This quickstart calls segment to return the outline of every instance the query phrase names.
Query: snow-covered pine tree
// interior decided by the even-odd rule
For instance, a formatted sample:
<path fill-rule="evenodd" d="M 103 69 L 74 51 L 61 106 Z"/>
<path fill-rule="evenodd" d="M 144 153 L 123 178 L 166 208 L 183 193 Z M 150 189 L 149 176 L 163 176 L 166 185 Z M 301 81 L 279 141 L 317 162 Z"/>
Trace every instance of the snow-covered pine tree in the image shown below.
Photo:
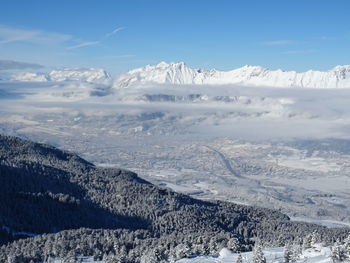
<path fill-rule="evenodd" d="M 126 261 L 127 254 L 127 250 L 125 246 L 122 246 L 120 249 L 118 254 L 117 255 L 117 256 L 120 260 L 122 262 Z"/>
<path fill-rule="evenodd" d="M 293 249 L 290 243 L 287 243 L 284 248 L 284 261 L 288 263 L 291 262 L 292 262 L 293 254 Z"/>
<path fill-rule="evenodd" d="M 259 241 L 255 246 L 254 249 L 253 259 L 252 263 L 266 263 L 266 259 L 262 250 L 262 247 Z"/>
<path fill-rule="evenodd" d="M 126 261 L 125 256 L 117 255 L 112 255 L 108 256 L 108 257 L 106 261 L 106 263 L 125 263 Z"/>
<path fill-rule="evenodd" d="M 69 251 L 69 252 L 66 256 L 62 261 L 62 263 L 75 263 L 77 262 L 75 252 L 73 251 Z"/>
<path fill-rule="evenodd" d="M 291 263 L 295 263 L 300 257 L 300 256 L 302 253 L 302 249 L 300 245 L 298 244 L 294 244 L 292 248 L 292 254 Z"/>
<path fill-rule="evenodd" d="M 188 245 L 186 244 L 180 244 L 175 247 L 175 252 L 176 258 L 182 258 L 189 257 L 190 253 L 190 249 Z"/>
<path fill-rule="evenodd" d="M 168 262 L 171 263 L 175 263 L 176 261 L 176 257 L 172 252 L 168 257 Z"/>
<path fill-rule="evenodd" d="M 308 235 L 304 237 L 302 245 L 302 249 L 304 250 L 308 249 L 312 247 L 312 236 L 310 235 Z"/>
<path fill-rule="evenodd" d="M 155 256 L 154 257 L 153 253 L 149 252 L 141 256 L 140 263 L 157 263 Z"/>
<path fill-rule="evenodd" d="M 316 243 L 320 242 L 320 235 L 316 232 L 318 231 L 314 231 L 311 235 L 311 247 L 314 247 Z"/>
<path fill-rule="evenodd" d="M 344 248 L 342 244 L 341 244 L 339 240 L 337 240 L 332 248 L 332 255 L 331 255 L 334 262 L 341 262 L 345 260 L 346 256 L 344 252 Z"/>
<path fill-rule="evenodd" d="M 241 253 L 239 253 L 237 258 L 236 263 L 243 263 L 243 261 Z"/>
<path fill-rule="evenodd" d="M 240 249 L 240 243 L 238 239 L 236 238 L 231 238 L 227 243 L 227 248 L 234 252 L 238 252 Z"/>
<path fill-rule="evenodd" d="M 162 252 L 161 248 L 157 247 L 153 249 L 153 253 L 155 257 L 158 261 L 158 262 L 164 259 L 165 258 Z"/>
<path fill-rule="evenodd" d="M 118 254 L 119 250 L 118 252 L 119 249 L 119 246 L 117 242 L 113 242 L 113 249 L 115 254 Z"/>
<path fill-rule="evenodd" d="M 346 259 L 350 260 L 350 233 L 344 240 L 343 250 L 344 256 Z"/>
<path fill-rule="evenodd" d="M 15 261 L 15 260 L 14 256 L 10 255 L 8 255 L 7 258 L 7 262 L 5 263 L 14 263 Z"/>
<path fill-rule="evenodd" d="M 208 253 L 212 254 L 216 254 L 218 251 L 219 250 L 217 245 L 218 245 L 215 239 L 210 239 L 209 244 L 209 246 L 210 252 Z"/>

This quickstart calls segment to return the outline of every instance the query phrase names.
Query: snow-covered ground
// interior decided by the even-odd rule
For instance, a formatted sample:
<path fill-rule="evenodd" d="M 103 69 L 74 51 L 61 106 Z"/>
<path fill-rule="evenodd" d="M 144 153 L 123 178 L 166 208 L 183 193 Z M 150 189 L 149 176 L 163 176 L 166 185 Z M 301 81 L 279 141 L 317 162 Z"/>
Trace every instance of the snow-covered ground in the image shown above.
<path fill-rule="evenodd" d="M 333 263 L 331 256 L 331 249 L 328 247 L 324 247 L 320 244 L 316 244 L 315 248 L 305 250 L 302 254 L 297 262 L 308 263 Z M 237 261 L 238 253 L 233 253 L 226 249 L 223 249 L 218 256 L 199 256 L 194 258 L 188 259 L 183 259 L 176 262 L 180 263 L 233 263 Z M 263 251 L 267 261 L 267 263 L 281 263 L 285 262 L 284 257 L 284 250 L 283 246 L 278 248 L 272 248 L 264 249 Z M 252 252 L 247 252 L 242 254 L 243 263 L 248 263 L 252 262 L 253 254 Z"/>
<path fill-rule="evenodd" d="M 90 263 L 106 263 L 106 261 L 97 261 L 92 258 L 94 257 L 80 257 L 78 258 L 79 262 Z M 51 263 L 64 263 L 65 261 L 60 259 L 56 259 Z"/>
<path fill-rule="evenodd" d="M 326 247 L 321 244 L 316 244 L 314 247 L 303 251 L 296 263 L 332 263 L 334 262 L 331 256 L 332 251 L 330 247 Z M 191 258 L 186 258 L 176 261 L 178 263 L 235 263 L 237 260 L 238 254 L 234 253 L 227 249 L 223 248 L 218 255 L 206 256 L 198 256 Z M 284 247 L 279 247 L 277 248 L 268 248 L 263 250 L 264 255 L 266 259 L 267 263 L 284 263 Z M 243 263 L 248 263 L 252 262 L 253 256 L 253 252 L 246 252 L 241 254 Z M 105 261 L 95 261 L 90 257 L 82 257 L 78 259 L 82 262 L 91 263 L 105 263 Z M 59 258 L 53 262 L 56 263 L 63 263 Z M 348 263 L 350 261 L 344 261 L 344 263 Z"/>

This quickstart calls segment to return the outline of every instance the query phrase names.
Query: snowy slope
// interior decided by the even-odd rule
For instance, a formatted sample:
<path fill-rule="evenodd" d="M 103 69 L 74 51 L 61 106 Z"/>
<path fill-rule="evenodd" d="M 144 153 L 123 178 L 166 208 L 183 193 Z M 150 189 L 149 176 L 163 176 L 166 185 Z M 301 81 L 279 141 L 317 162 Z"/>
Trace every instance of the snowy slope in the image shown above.
<path fill-rule="evenodd" d="M 47 74 L 43 73 L 39 73 L 25 72 L 18 73 L 12 76 L 12 81 L 35 82 L 43 82 L 52 81 L 56 82 L 69 81 L 79 81 L 93 83 L 98 83 L 105 82 L 111 79 L 110 75 L 106 71 L 102 69 L 95 68 L 83 69 L 72 69 L 66 68 L 59 70 L 53 70 Z"/>
<path fill-rule="evenodd" d="M 317 244 L 314 248 L 305 250 L 297 261 L 296 263 L 333 263 L 331 256 L 331 248 L 322 246 L 321 244 Z M 225 248 L 220 251 L 219 255 L 215 256 L 198 256 L 193 258 L 183 259 L 176 261 L 178 263 L 233 263 L 237 261 L 238 254 L 230 252 L 228 249 Z M 269 248 L 264 250 L 263 252 L 266 258 L 267 263 L 284 263 L 284 247 L 278 247 L 276 248 Z M 242 263 L 247 263 L 252 262 L 253 256 L 253 252 L 242 253 Z M 104 261 L 95 261 L 90 257 L 80 257 L 81 262 L 98 263 L 107 263 Z M 57 259 L 53 262 L 58 263 L 63 263 L 63 260 Z M 344 263 L 349 263 L 349 261 L 344 261 Z"/>
<path fill-rule="evenodd" d="M 316 244 L 315 248 L 304 250 L 297 263 L 333 263 L 331 256 L 331 249 L 328 247 L 324 247 L 320 244 Z M 238 254 L 232 253 L 228 250 L 224 248 L 220 252 L 218 256 L 199 256 L 194 258 L 188 259 L 183 259 L 176 262 L 178 263 L 229 263 L 236 262 Z M 263 251 L 267 261 L 267 263 L 284 263 L 284 250 L 283 246 L 278 248 L 270 248 Z M 243 263 L 252 262 L 253 254 L 252 252 L 247 252 L 242 254 Z"/>
<path fill-rule="evenodd" d="M 184 62 L 176 63 L 168 63 L 162 62 L 157 65 L 153 66 L 148 65 L 144 67 L 132 70 L 122 75 L 116 80 L 115 85 L 118 88 L 122 88 L 145 83 L 174 84 L 207 84 L 211 85 L 232 84 L 278 87 L 293 87 L 316 88 L 350 88 L 350 65 L 342 66 L 338 66 L 325 72 L 310 70 L 306 72 L 300 73 L 293 71 L 271 70 L 258 66 L 246 66 L 226 72 L 213 69 L 211 70 L 198 70 L 190 68 Z"/>

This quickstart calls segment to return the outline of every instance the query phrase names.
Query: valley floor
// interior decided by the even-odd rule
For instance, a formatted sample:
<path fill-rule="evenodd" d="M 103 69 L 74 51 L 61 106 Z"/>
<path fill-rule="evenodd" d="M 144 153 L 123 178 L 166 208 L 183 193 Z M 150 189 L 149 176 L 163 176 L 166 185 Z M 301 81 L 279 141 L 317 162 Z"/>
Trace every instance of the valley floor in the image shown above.
<path fill-rule="evenodd" d="M 153 86 L 134 89 L 116 90 L 112 95 L 79 97 L 80 91 L 87 91 L 75 83 L 62 84 L 62 93 L 77 95 L 77 100 L 64 97 L 53 84 L 0 83 L 0 90 L 13 95 L 0 97 L 2 105 L 0 112 L 0 133 L 46 143 L 77 153 L 90 162 L 104 166 L 121 167 L 136 172 L 141 177 L 157 185 L 175 190 L 202 199 L 216 199 L 277 209 L 293 217 L 323 220 L 337 220 L 344 223 L 350 223 L 350 187 L 348 183 L 350 175 L 350 141 L 347 133 L 350 117 L 346 99 L 350 94 L 348 90 L 305 90 L 301 93 L 293 89 L 275 89 L 232 86 L 215 88 L 211 87 Z M 178 99 L 167 101 L 170 95 Z M 48 93 L 51 100 L 43 100 Z M 206 100 L 205 93 L 212 99 Z M 201 95 L 199 100 L 194 94 Z"/>

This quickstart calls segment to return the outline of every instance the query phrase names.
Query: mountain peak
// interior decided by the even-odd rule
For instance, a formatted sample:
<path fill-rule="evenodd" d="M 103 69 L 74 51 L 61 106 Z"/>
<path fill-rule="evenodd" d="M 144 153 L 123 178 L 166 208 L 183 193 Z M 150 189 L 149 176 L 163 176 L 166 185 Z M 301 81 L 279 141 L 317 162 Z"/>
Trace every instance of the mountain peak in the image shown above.
<path fill-rule="evenodd" d="M 262 69 L 266 70 L 268 69 L 261 66 L 253 65 L 243 65 L 245 66 L 241 67 L 241 69 Z"/>
<path fill-rule="evenodd" d="M 170 68 L 180 68 L 187 67 L 185 63 L 183 62 L 172 62 L 168 63 L 163 61 L 159 63 L 154 67 L 159 68 L 163 68 L 161 69 Z"/>
<path fill-rule="evenodd" d="M 340 70 L 345 69 L 350 70 L 350 65 L 338 65 L 333 68 L 330 70 Z"/>

